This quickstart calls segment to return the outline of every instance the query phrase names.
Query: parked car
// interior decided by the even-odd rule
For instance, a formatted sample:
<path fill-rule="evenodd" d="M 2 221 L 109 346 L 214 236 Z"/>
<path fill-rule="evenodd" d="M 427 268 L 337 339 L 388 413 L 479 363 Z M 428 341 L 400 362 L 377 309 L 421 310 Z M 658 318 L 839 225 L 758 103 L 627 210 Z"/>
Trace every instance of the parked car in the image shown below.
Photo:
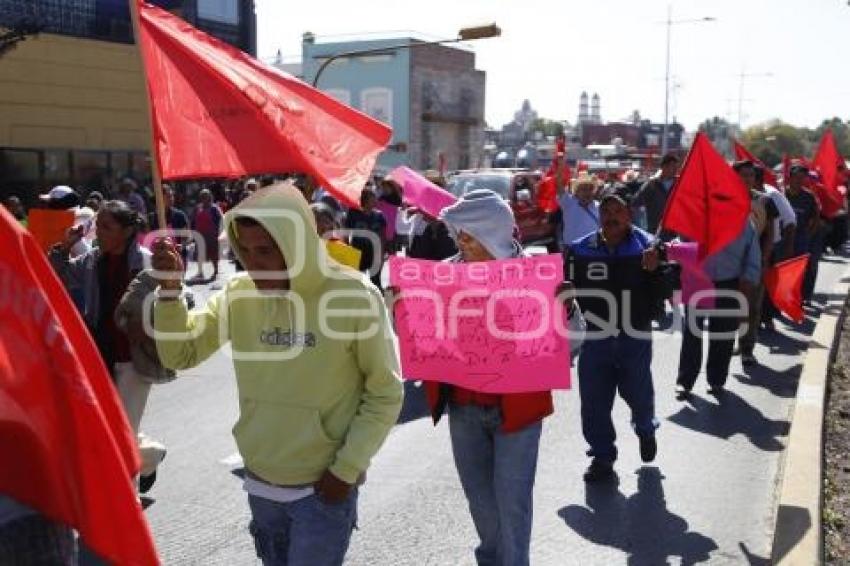
<path fill-rule="evenodd" d="M 483 169 L 477 170 L 460 171 L 449 179 L 446 187 L 448 191 L 459 197 L 470 191 L 478 189 L 489 189 L 501 195 L 512 207 L 520 235 L 520 239 L 522 244 L 555 245 L 555 226 L 550 221 L 549 214 L 538 207 L 536 189 L 542 176 L 540 172 L 517 169 Z"/>

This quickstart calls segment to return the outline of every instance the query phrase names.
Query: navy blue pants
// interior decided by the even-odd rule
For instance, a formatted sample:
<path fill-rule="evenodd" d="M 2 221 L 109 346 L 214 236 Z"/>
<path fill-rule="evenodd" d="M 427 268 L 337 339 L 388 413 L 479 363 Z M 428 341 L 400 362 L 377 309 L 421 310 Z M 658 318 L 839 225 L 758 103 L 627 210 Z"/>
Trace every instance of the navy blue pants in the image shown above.
<path fill-rule="evenodd" d="M 658 426 L 654 411 L 654 393 L 651 370 L 652 340 L 634 338 L 621 334 L 617 337 L 585 341 L 578 363 L 579 385 L 581 404 L 582 432 L 590 448 L 588 455 L 609 462 L 614 462 L 618 454 L 615 444 L 616 434 L 611 414 L 617 391 L 632 411 L 632 426 L 638 436 L 651 436 Z"/>

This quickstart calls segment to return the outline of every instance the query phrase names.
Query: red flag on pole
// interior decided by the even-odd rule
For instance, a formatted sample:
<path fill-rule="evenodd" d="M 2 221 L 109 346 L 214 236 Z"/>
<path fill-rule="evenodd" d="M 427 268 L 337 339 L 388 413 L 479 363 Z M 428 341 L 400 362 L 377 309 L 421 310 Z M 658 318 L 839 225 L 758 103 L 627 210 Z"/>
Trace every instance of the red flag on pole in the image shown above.
<path fill-rule="evenodd" d="M 822 203 L 823 213 L 827 218 L 833 218 L 844 206 L 844 195 L 840 192 L 839 187 L 844 184 L 846 168 L 844 160 L 838 150 L 834 135 L 831 129 L 827 129 L 822 137 L 814 157 L 811 163 L 812 167 L 819 173 L 821 183 L 812 183 L 811 187 Z"/>
<path fill-rule="evenodd" d="M 743 145 L 737 140 L 733 140 L 734 144 L 734 152 L 737 160 L 749 160 L 764 171 L 764 181 L 771 186 L 778 188 L 778 182 L 775 174 L 772 169 L 768 167 L 756 157 Z"/>
<path fill-rule="evenodd" d="M 677 233 L 699 244 L 706 255 L 710 255 L 720 250 L 740 235 L 745 226 L 751 207 L 749 191 L 737 174 L 714 148 L 706 135 L 700 131 L 696 136 L 677 181 L 672 189 L 662 220 L 663 228 Z"/>
<path fill-rule="evenodd" d="M 826 188 L 836 191 L 839 185 L 843 184 L 846 167 L 844 159 L 838 150 L 834 135 L 831 129 L 827 129 L 822 138 L 812 161 L 812 166 L 819 171 L 823 183 Z"/>
<path fill-rule="evenodd" d="M 782 312 L 797 323 L 801 323 L 804 318 L 802 303 L 802 287 L 804 275 L 809 258 L 807 254 L 778 263 L 766 271 L 764 277 L 765 288 L 773 304 Z"/>
<path fill-rule="evenodd" d="M 553 212 L 558 209 L 557 192 L 558 184 L 569 183 L 571 175 L 570 169 L 566 162 L 566 141 L 564 137 L 559 137 L 556 142 L 555 154 L 549 167 L 543 178 L 538 184 L 537 195 L 538 207 L 545 212 Z"/>
<path fill-rule="evenodd" d="M 102 360 L 83 322 L 34 238 L 5 209 L 0 210 L 0 303 L 0 454 L 4 454 L 0 471 L 0 492 L 39 511 L 48 518 L 76 529 L 90 548 L 104 559 L 119 564 L 158 564 L 158 557 L 131 479 L 139 470 L 136 442 Z"/>
<path fill-rule="evenodd" d="M 791 160 L 790 156 L 786 153 L 787 154 L 783 154 L 782 167 L 783 191 L 788 187 L 789 183 L 790 176 Z"/>
<path fill-rule="evenodd" d="M 360 194 L 371 173 L 376 159 L 391 137 L 391 128 L 341 103 L 297 79 L 257 60 L 239 50 L 200 31 L 167 11 L 142 2 L 139 6 L 140 24 L 140 42 L 151 105 L 155 153 L 163 179 L 180 179 L 204 177 L 235 177 L 252 174 L 283 172 L 308 173 L 347 204 L 359 208 Z"/>

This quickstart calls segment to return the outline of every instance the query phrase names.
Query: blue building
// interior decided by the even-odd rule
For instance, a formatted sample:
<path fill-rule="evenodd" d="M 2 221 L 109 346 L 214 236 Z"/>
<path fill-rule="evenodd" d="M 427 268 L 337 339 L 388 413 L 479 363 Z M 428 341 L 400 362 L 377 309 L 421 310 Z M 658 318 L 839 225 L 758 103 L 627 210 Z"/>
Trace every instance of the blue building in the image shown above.
<path fill-rule="evenodd" d="M 412 37 L 320 43 L 308 32 L 302 42 L 302 74 L 305 81 L 312 82 L 320 66 L 332 55 L 365 50 L 387 49 L 380 53 L 349 56 L 337 59 L 324 69 L 317 84 L 319 88 L 344 103 L 392 126 L 393 134 L 390 148 L 379 156 L 378 170 L 388 170 L 400 164 L 419 169 L 456 169 L 476 166 L 482 160 L 484 117 L 484 73 L 475 69 L 475 55 L 469 50 L 443 46 L 423 45 L 412 48 L 392 49 L 400 45 L 416 45 L 424 42 Z"/>
<path fill-rule="evenodd" d="M 0 0 L 0 27 L 13 28 L 24 22 L 34 26 L 44 33 L 50 33 L 81 38 L 122 43 L 133 43 L 128 0 Z M 252 55 L 256 55 L 256 18 L 254 10 L 254 0 L 148 0 L 152 3 L 175 13 L 198 28 L 231 44 Z"/>

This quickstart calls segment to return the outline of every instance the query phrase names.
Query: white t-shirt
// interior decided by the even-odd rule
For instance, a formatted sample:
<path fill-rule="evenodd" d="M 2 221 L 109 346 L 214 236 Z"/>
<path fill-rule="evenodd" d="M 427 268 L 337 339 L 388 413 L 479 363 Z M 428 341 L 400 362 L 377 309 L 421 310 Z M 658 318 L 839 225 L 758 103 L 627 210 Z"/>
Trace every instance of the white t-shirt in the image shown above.
<path fill-rule="evenodd" d="M 251 495 L 275 502 L 284 503 L 290 503 L 308 497 L 314 493 L 314 489 L 312 486 L 292 487 L 287 487 L 277 486 L 265 483 L 246 475 L 243 484 L 243 490 Z"/>
<path fill-rule="evenodd" d="M 776 207 L 779 215 L 774 221 L 774 243 L 778 243 L 781 239 L 783 230 L 789 226 L 796 225 L 796 215 L 790 203 L 783 193 L 774 187 L 769 185 L 764 185 L 765 193 L 769 196 Z"/>

